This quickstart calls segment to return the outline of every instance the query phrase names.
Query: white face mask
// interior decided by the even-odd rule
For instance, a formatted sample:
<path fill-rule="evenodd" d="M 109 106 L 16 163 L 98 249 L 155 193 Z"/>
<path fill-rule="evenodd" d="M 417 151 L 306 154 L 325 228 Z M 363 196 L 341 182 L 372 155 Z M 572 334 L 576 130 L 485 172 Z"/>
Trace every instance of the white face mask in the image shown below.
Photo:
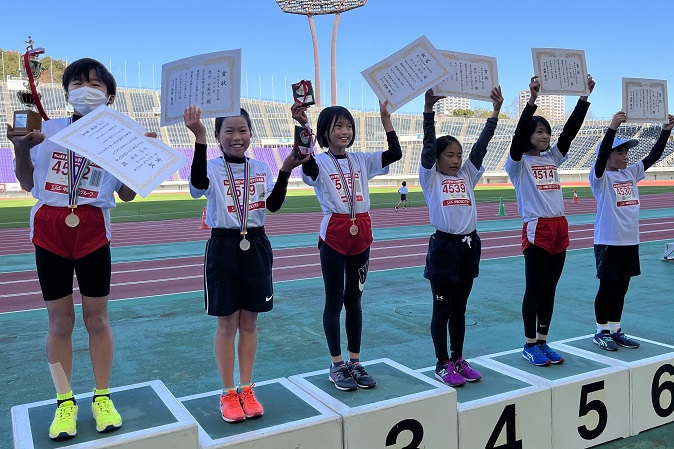
<path fill-rule="evenodd" d="M 80 114 L 85 115 L 100 106 L 108 103 L 108 96 L 101 91 L 87 86 L 83 86 L 76 89 L 71 90 L 68 95 L 68 102 L 73 106 L 74 110 Z"/>

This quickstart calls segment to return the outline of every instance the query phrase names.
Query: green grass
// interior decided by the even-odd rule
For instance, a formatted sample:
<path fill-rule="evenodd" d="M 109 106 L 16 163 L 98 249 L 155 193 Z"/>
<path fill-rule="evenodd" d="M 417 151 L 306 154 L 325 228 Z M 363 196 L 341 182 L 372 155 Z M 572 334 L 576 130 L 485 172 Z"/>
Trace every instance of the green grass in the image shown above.
<path fill-rule="evenodd" d="M 128 203 L 118 202 L 117 207 L 111 210 L 112 222 L 136 222 L 185 218 L 199 218 L 206 203 L 205 198 L 192 199 L 188 193 L 160 193 L 150 195 L 146 198 L 138 198 Z M 31 198 L 0 199 L 0 228 L 18 228 L 27 227 L 29 223 L 30 209 L 36 201 Z M 320 211 L 320 207 L 312 189 L 291 189 L 288 193 L 284 206 L 278 213 L 301 212 L 313 212 Z M 516 201 L 513 187 L 489 186 L 478 186 L 475 192 L 476 202 L 495 202 L 502 198 L 506 201 Z M 396 187 L 372 187 L 370 191 L 371 209 L 392 207 L 400 200 Z M 411 187 L 408 196 L 412 207 L 426 204 L 420 187 Z M 592 197 L 589 187 L 565 187 L 564 198 L 571 198 L 575 189 L 580 198 Z M 672 187 L 662 186 L 644 186 L 639 189 L 641 194 L 672 192 Z"/>

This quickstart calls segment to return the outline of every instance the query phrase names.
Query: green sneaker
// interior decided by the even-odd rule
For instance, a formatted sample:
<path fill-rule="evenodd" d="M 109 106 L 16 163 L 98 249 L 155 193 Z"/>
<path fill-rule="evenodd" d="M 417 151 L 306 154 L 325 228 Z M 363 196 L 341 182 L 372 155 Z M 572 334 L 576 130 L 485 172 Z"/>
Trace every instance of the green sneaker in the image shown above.
<path fill-rule="evenodd" d="M 76 427 L 78 408 L 73 401 L 69 401 L 67 400 L 59 405 L 55 412 L 54 419 L 49 429 L 49 437 L 54 440 L 70 438 L 76 436 L 77 432 Z"/>
<path fill-rule="evenodd" d="M 98 396 L 92 404 L 92 410 L 93 416 L 96 422 L 96 430 L 101 433 L 111 431 L 120 428 L 122 424 L 122 419 L 120 415 L 116 410 L 112 401 L 108 396 Z"/>

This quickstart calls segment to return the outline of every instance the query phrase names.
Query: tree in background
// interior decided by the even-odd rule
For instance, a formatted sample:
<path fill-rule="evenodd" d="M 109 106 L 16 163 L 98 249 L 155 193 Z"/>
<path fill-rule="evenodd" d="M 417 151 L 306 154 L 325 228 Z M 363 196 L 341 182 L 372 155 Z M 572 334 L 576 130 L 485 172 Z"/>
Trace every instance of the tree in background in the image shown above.
<path fill-rule="evenodd" d="M 38 81 L 44 83 L 49 83 L 51 82 L 59 84 L 61 83 L 64 70 L 66 66 L 66 61 L 59 59 L 55 59 L 50 56 L 44 56 L 40 58 L 43 70 L 39 77 Z M 16 77 L 20 77 L 20 68 L 23 63 L 23 55 L 16 51 L 9 50 L 5 51 L 0 48 L 0 52 L 2 56 L 2 79 L 5 80 L 7 76 Z"/>

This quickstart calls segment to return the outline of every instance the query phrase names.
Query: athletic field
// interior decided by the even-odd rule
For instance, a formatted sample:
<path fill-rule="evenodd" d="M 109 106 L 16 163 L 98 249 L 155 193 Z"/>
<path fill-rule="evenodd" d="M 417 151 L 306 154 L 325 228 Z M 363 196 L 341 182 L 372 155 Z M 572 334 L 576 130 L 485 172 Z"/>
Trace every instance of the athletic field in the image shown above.
<path fill-rule="evenodd" d="M 112 387 L 160 379 L 177 398 L 221 388 L 212 349 L 215 321 L 203 312 L 203 250 L 210 231 L 200 229 L 203 200 L 193 200 L 187 195 L 162 194 L 120 205 L 113 211 L 112 240 L 113 269 L 110 314 L 116 345 L 112 377 Z M 410 189 L 411 209 L 393 211 L 399 198 L 394 189 L 372 189 L 372 217 L 375 237 L 363 301 L 363 361 L 386 357 L 413 369 L 427 368 L 435 363 L 429 328 L 431 309 L 430 285 L 422 276 L 428 239 L 432 231 L 421 191 Z M 259 343 L 254 378 L 258 382 L 327 368 L 330 360 L 322 328 L 323 287 L 316 243 L 321 214 L 312 190 L 291 191 L 280 214 L 268 214 L 266 229 L 274 249 L 275 310 L 259 317 Z M 44 351 L 47 323 L 26 226 L 32 200 L 0 200 L 0 344 L 0 447 L 12 448 L 11 406 L 53 398 L 54 393 Z M 500 187 L 478 190 L 478 229 L 483 245 L 481 268 L 468 304 L 464 355 L 469 358 L 520 348 L 523 343 L 521 312 L 524 278 L 520 242 L 521 225 L 512 189 Z M 633 279 L 627 296 L 623 324 L 626 333 L 673 346 L 674 264 L 662 261 L 665 243 L 674 241 L 674 198 L 672 186 L 641 186 L 641 276 Z M 594 333 L 593 299 L 599 282 L 594 278 L 593 224 L 596 207 L 587 187 L 564 187 L 571 245 L 558 289 L 549 342 Z M 80 395 L 94 388 L 85 332 L 79 308 L 74 338 L 73 392 Z M 598 447 L 616 449 L 674 448 L 674 423 L 626 439 L 610 442 Z M 459 402 L 468 389 L 489 388 L 488 374 L 479 383 L 458 389 Z M 576 189 L 578 204 L 571 201 Z"/>

